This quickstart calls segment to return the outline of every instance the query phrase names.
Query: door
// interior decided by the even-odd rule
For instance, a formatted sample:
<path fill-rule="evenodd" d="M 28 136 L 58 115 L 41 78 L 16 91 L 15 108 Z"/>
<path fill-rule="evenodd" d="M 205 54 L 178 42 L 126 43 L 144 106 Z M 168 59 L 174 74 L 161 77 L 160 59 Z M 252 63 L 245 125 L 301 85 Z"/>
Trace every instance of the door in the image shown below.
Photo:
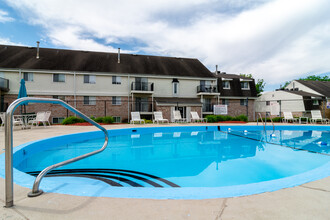
<path fill-rule="evenodd" d="M 136 77 L 135 80 L 135 89 L 139 91 L 148 91 L 148 78 L 142 77 Z"/>

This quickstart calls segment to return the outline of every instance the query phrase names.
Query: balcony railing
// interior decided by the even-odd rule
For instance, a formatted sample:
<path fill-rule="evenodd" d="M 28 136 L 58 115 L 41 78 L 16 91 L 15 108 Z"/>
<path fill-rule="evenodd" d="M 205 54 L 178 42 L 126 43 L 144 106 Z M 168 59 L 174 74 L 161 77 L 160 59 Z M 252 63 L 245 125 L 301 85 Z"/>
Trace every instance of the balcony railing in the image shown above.
<path fill-rule="evenodd" d="M 204 104 L 202 108 L 202 111 L 205 112 L 213 112 L 213 104 Z"/>
<path fill-rule="evenodd" d="M 134 91 L 154 91 L 154 83 L 141 82 L 137 83 L 138 82 L 132 82 L 131 86 L 131 90 Z"/>
<path fill-rule="evenodd" d="M 0 77 L 0 90 L 3 91 L 7 91 L 5 92 L 9 91 L 9 80 L 7 79 L 3 79 L 5 78 Z"/>
<path fill-rule="evenodd" d="M 138 102 L 136 103 L 135 104 L 133 110 L 133 111 L 144 112 L 152 112 L 152 104 L 151 104 L 148 102 Z"/>
<path fill-rule="evenodd" d="M 199 85 L 201 86 L 197 86 L 197 93 L 203 93 L 201 92 L 206 93 L 218 93 L 218 89 L 217 86 Z"/>

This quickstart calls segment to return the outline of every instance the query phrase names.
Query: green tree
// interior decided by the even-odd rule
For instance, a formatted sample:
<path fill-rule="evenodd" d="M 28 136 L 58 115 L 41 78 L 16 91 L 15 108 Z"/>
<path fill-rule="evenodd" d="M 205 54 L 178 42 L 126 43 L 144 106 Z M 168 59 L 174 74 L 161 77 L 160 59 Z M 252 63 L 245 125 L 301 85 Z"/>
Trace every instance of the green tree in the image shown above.
<path fill-rule="evenodd" d="M 256 88 L 257 94 L 259 97 L 264 90 L 265 84 L 265 83 L 263 79 L 258 79 L 256 83 Z M 245 77 L 249 78 L 253 78 L 252 75 L 253 74 L 241 74 L 239 75 Z"/>

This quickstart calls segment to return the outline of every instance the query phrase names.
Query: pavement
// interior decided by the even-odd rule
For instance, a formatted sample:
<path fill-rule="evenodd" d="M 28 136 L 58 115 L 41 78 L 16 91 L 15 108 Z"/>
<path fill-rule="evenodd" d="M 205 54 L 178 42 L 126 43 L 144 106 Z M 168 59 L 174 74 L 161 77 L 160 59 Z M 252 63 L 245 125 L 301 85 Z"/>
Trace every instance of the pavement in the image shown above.
<path fill-rule="evenodd" d="M 246 220 L 271 219 L 297 219 L 301 220 L 306 219 L 330 220 L 330 176 L 323 179 L 298 186 L 254 195 L 238 197 L 198 200 L 171 200 L 137 199 L 94 197 L 75 196 L 53 193 L 45 193 L 38 197 L 28 198 L 27 193 L 32 190 L 18 185 L 14 185 L 14 206 L 11 208 L 5 208 L 5 181 L 0 177 L 0 219 L 67 219 L 71 220 L 76 219 L 190 219 L 242 219 Z M 97 130 L 94 126 L 53 126 L 45 128 L 41 127 L 25 130 L 15 129 L 13 133 L 13 145 L 17 146 L 27 142 L 60 135 L 82 132 Z M 152 125 L 107 125 L 105 129 L 114 129 L 131 127 L 154 126 Z M 4 152 L 4 130 L 0 131 L 0 154 Z M 201 125 L 200 124 L 178 125 L 182 126 Z"/>

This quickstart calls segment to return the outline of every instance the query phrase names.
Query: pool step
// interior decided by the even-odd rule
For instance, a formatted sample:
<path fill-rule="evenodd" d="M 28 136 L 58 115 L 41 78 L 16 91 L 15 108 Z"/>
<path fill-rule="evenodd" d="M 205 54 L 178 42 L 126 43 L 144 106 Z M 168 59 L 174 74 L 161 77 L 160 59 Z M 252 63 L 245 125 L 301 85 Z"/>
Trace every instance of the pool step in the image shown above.
<path fill-rule="evenodd" d="M 116 169 L 58 169 L 47 173 L 46 177 L 52 177 L 59 176 L 66 177 L 64 176 L 73 177 L 80 177 L 93 179 L 102 181 L 112 186 L 117 187 L 129 186 L 134 187 L 145 187 L 145 185 L 153 187 L 181 187 L 176 184 L 165 179 L 152 175 L 140 172 L 128 170 Z M 36 176 L 41 172 L 39 171 L 33 171 L 29 172 L 25 172 L 31 175 Z"/>

